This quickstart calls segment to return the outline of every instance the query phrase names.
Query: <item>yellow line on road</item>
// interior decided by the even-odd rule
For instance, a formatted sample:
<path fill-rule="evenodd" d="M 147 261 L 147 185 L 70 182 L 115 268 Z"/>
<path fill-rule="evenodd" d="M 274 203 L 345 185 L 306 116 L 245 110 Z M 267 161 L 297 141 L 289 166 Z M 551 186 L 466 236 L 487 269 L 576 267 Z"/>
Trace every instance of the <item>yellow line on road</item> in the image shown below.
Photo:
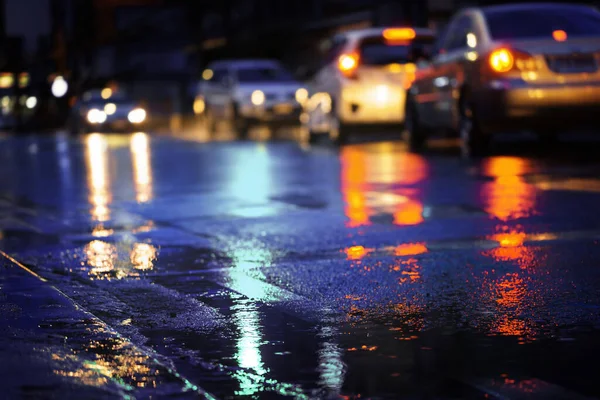
<path fill-rule="evenodd" d="M 39 279 L 43 282 L 48 282 L 47 280 L 29 268 L 12 257 L 6 253 L 4 251 L 0 250 L 0 255 L 4 256 L 7 259 L 21 268 Z"/>

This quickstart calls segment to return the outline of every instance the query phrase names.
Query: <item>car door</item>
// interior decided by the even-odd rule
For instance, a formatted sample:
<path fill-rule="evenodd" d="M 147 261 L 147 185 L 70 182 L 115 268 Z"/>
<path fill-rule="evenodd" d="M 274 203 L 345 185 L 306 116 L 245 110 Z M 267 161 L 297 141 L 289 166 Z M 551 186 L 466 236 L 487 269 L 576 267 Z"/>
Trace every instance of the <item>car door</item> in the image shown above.
<path fill-rule="evenodd" d="M 471 14 L 466 13 L 458 16 L 453 22 L 449 30 L 444 50 L 434 62 L 436 65 L 437 75 L 433 83 L 434 90 L 438 92 L 436 107 L 436 112 L 438 119 L 438 126 L 451 129 L 456 129 L 457 123 L 458 110 L 457 112 L 459 94 L 465 80 L 465 69 L 470 62 L 469 59 L 470 50 L 468 40 L 469 34 L 474 34 L 476 27 L 474 19 Z"/>
<path fill-rule="evenodd" d="M 434 47 L 429 60 L 418 64 L 415 81 L 410 89 L 410 93 L 416 101 L 420 118 L 420 123 L 427 127 L 434 128 L 438 126 L 440 119 L 438 115 L 437 108 L 440 93 L 433 84 L 439 81 L 437 79 L 440 72 L 439 65 L 441 65 L 440 60 L 443 56 L 445 51 L 443 47 L 447 39 L 448 27 L 441 30 L 437 37 Z"/>

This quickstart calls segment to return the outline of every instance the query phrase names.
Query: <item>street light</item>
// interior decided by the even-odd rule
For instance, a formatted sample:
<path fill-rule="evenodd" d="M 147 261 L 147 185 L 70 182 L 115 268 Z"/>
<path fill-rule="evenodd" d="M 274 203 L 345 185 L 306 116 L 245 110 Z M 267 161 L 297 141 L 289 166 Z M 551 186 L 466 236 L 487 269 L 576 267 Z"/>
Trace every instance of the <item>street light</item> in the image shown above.
<path fill-rule="evenodd" d="M 67 92 L 68 90 L 68 84 L 66 80 L 61 76 L 57 76 L 54 80 L 51 87 L 52 94 L 56 97 L 59 98 L 63 97 Z"/>

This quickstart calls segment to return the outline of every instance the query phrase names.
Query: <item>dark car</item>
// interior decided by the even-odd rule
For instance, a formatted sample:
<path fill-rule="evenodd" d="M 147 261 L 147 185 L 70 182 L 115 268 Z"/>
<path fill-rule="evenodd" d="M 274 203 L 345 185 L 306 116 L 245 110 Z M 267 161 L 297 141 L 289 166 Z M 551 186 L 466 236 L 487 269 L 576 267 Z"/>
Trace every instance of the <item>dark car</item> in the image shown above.
<path fill-rule="evenodd" d="M 147 121 L 147 114 L 145 109 L 141 107 L 133 100 L 129 98 L 123 93 L 116 93 L 108 88 L 100 90 L 87 91 L 77 103 L 73 107 L 71 111 L 70 122 L 70 128 L 74 133 L 96 131 L 129 131 L 138 130 L 144 127 Z"/>

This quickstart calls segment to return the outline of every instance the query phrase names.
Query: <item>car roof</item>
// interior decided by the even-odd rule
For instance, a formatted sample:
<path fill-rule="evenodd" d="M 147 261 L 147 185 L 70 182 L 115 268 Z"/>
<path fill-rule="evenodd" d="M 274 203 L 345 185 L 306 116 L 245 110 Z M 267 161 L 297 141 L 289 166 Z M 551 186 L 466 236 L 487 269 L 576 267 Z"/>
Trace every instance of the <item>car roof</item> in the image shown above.
<path fill-rule="evenodd" d="M 481 7 L 477 8 L 486 14 L 494 13 L 498 12 L 499 13 L 527 10 L 543 10 L 543 9 L 560 7 L 560 8 L 583 9 L 595 9 L 588 5 L 583 4 L 560 2 L 551 2 L 535 3 L 531 2 L 531 3 L 504 4 L 498 5 L 493 5 Z"/>
<path fill-rule="evenodd" d="M 339 37 L 345 37 L 351 39 L 359 40 L 366 37 L 377 36 L 381 36 L 384 30 L 390 28 L 397 28 L 395 27 L 376 27 L 374 28 L 367 28 L 345 31 L 334 36 Z M 413 28 L 417 36 L 435 36 L 434 31 L 428 28 Z M 404 28 L 410 28 L 409 26 Z"/>
<path fill-rule="evenodd" d="M 281 67 L 280 61 L 269 59 L 234 59 L 230 60 L 222 60 L 211 63 L 207 67 L 211 69 L 224 68 L 241 69 L 250 68 L 271 68 L 275 67 L 277 68 Z"/>

